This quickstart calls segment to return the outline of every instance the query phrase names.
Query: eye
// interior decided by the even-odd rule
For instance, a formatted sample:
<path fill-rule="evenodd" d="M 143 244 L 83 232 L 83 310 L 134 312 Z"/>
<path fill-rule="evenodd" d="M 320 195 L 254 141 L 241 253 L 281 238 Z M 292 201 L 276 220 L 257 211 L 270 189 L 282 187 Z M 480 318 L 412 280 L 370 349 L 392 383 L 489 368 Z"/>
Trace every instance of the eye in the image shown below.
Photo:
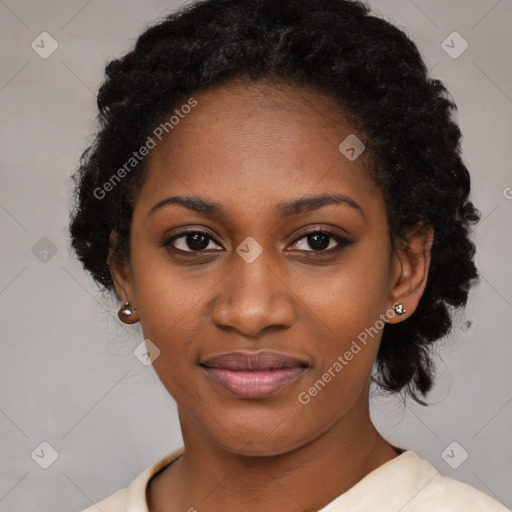
<path fill-rule="evenodd" d="M 292 246 L 301 251 L 310 252 L 332 253 L 353 243 L 337 234 L 324 230 L 316 229 L 303 234 L 300 238 L 296 240 Z M 306 246 L 310 246 L 311 250 L 306 249 Z"/>
<path fill-rule="evenodd" d="M 201 231 L 185 231 L 171 237 L 164 241 L 163 246 L 171 246 L 178 251 L 185 252 L 200 252 L 208 250 L 217 250 L 209 246 L 214 241 L 209 234 Z"/>

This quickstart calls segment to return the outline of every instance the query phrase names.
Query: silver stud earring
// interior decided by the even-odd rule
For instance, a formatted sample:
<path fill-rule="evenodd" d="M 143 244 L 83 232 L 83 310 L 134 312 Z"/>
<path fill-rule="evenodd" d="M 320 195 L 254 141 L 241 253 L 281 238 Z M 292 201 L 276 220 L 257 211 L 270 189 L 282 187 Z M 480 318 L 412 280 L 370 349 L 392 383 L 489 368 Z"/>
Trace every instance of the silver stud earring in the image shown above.
<path fill-rule="evenodd" d="M 402 303 L 398 303 L 394 305 L 394 310 L 396 314 L 401 315 L 405 314 L 406 313 L 406 309 L 405 309 L 403 304 Z"/>

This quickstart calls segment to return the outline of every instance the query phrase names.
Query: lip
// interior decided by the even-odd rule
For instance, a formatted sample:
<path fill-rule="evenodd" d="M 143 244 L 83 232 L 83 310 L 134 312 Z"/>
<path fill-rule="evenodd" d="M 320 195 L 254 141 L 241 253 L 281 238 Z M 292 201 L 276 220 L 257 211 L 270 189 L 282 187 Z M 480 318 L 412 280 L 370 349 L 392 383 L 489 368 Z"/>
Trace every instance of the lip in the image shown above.
<path fill-rule="evenodd" d="M 293 382 L 305 371 L 308 366 L 306 362 L 276 351 L 248 352 L 234 352 L 221 354 L 210 358 L 202 362 L 201 366 L 209 378 L 239 398 L 254 399 L 263 398 L 274 394 Z"/>

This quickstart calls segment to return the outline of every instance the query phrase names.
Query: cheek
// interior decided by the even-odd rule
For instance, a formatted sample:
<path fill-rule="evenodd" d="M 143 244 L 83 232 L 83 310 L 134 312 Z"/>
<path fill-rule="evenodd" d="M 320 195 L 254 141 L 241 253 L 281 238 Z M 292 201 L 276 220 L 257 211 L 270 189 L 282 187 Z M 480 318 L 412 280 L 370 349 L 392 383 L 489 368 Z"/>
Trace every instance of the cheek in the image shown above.
<path fill-rule="evenodd" d="M 165 249 L 145 241 L 139 241 L 133 248 L 131 257 L 134 286 L 138 310 L 144 335 L 150 338 L 152 336 L 164 343 L 179 339 L 175 336 L 177 331 L 182 332 L 188 330 L 187 325 L 200 314 L 198 308 L 218 280 L 215 272 L 205 270 L 201 276 L 197 271 L 192 272 L 186 267 L 173 264 Z M 193 279 L 186 277 L 193 274 Z"/>
<path fill-rule="evenodd" d="M 313 355 L 315 363 L 309 374 L 302 382 L 296 398 L 302 409 L 301 415 L 310 423 L 327 428 L 348 412 L 358 400 L 367 400 L 363 395 L 368 385 L 371 372 L 378 352 L 384 321 L 378 317 L 384 313 L 370 295 L 364 294 L 364 288 L 358 287 L 350 292 L 343 286 L 343 292 L 328 301 L 329 307 L 324 304 L 311 305 L 312 312 L 317 305 L 318 317 L 322 318 L 323 332 L 317 333 L 316 349 Z M 318 320 L 311 330 L 318 328 Z"/>
<path fill-rule="evenodd" d="M 327 271 L 321 275 L 317 275 L 314 283 L 303 279 L 303 289 L 301 295 L 305 308 L 309 331 L 316 334 L 315 368 L 307 380 L 307 384 L 313 388 L 303 390 L 308 395 L 305 400 L 322 394 L 323 398 L 317 401 L 345 399 L 350 400 L 366 382 L 370 373 L 378 351 L 382 331 L 385 325 L 384 319 L 388 306 L 388 276 L 389 270 L 386 251 L 381 249 L 379 243 L 372 246 L 362 244 L 344 259 L 343 264 Z"/>
<path fill-rule="evenodd" d="M 385 240 L 372 239 L 368 240 L 348 249 L 339 265 L 328 267 L 323 271 L 316 270 L 309 275 L 296 276 L 301 280 L 301 289 L 299 295 L 308 308 L 314 312 L 314 316 L 320 323 L 325 325 L 335 336 L 340 336 L 345 340 L 358 335 L 361 331 L 374 325 L 380 315 L 385 313 L 388 307 L 389 289 L 389 265 Z"/>

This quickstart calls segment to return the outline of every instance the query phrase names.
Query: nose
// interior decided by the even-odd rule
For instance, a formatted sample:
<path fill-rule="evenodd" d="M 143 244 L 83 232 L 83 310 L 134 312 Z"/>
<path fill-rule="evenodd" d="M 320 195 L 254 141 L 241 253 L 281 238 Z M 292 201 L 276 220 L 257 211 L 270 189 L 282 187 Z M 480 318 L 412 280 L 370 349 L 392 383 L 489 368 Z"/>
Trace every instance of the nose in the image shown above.
<path fill-rule="evenodd" d="M 278 271 L 275 265 L 271 267 L 269 259 L 264 252 L 255 261 L 248 263 L 235 253 L 230 271 L 222 280 L 219 294 L 215 298 L 211 313 L 213 322 L 219 327 L 234 329 L 247 336 L 256 336 L 265 329 L 272 327 L 289 328 L 295 320 L 294 295 L 282 272 Z"/>

